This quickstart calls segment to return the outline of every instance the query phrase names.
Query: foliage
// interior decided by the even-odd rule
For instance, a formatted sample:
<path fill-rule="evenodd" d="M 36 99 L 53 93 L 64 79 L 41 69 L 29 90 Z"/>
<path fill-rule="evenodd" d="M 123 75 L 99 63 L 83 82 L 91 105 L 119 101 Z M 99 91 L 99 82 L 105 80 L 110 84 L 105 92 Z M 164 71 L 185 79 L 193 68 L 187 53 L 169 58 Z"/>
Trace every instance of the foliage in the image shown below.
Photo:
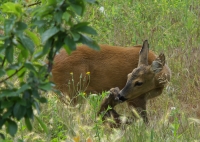
<path fill-rule="evenodd" d="M 40 112 L 39 103 L 43 103 L 47 102 L 47 99 L 41 95 L 41 94 L 52 89 L 53 84 L 48 81 L 48 76 L 52 68 L 52 62 L 54 57 L 61 47 L 64 47 L 69 54 L 71 51 L 76 49 L 76 44 L 81 43 L 85 44 L 96 50 L 99 48 L 96 42 L 86 35 L 97 35 L 96 31 L 91 27 L 90 27 L 88 22 L 82 22 L 79 20 L 85 10 L 86 3 L 95 3 L 95 0 L 50 0 L 48 1 L 42 1 L 36 5 L 27 5 L 25 6 L 20 3 L 15 3 L 9 2 L 1 4 L 1 20 L 3 20 L 1 28 L 0 43 L 0 87 L 1 85 L 0 94 L 0 130 L 5 124 L 6 128 L 6 132 L 13 136 L 16 134 L 18 127 L 17 122 L 24 118 L 27 129 L 32 130 L 31 120 L 34 120 L 34 109 L 36 109 L 38 113 Z M 49 133 L 46 127 L 39 117 L 35 117 L 46 133 Z M 48 61 L 48 65 L 40 61 L 47 55 Z M 3 134 L 0 135 L 4 138 Z"/>

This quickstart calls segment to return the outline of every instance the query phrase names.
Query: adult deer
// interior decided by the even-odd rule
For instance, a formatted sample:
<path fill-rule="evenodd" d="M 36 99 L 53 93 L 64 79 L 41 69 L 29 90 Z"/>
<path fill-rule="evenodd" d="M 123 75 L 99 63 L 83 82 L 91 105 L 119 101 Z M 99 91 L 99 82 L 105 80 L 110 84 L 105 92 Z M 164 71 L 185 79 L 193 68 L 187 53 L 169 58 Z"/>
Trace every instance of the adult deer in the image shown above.
<path fill-rule="evenodd" d="M 146 111 L 146 101 L 150 98 L 152 98 L 161 94 L 165 84 L 170 80 L 170 70 L 165 63 L 165 58 L 164 54 L 160 54 L 156 59 L 156 55 L 151 51 L 150 52 L 148 42 L 147 40 L 143 42 L 143 46 L 137 46 L 128 48 L 116 47 L 117 46 L 100 45 L 101 51 L 96 51 L 87 47 L 83 45 L 77 47 L 77 50 L 73 51 L 71 55 L 67 55 L 66 50 L 61 50 L 59 54 L 55 56 L 54 63 L 52 71 L 52 78 L 57 87 L 61 92 L 66 92 L 72 99 L 74 94 L 70 94 L 69 88 L 73 88 L 72 85 L 80 83 L 80 74 L 84 79 L 84 76 L 86 80 L 85 82 L 89 83 L 85 91 L 88 92 L 101 92 L 108 89 L 115 87 L 119 87 L 119 89 L 122 89 L 119 94 L 119 99 L 123 101 L 127 100 L 129 106 L 137 108 L 146 123 L 148 121 Z M 73 84 L 68 83 L 72 78 L 70 74 L 73 71 Z M 86 72 L 90 72 L 90 77 L 86 76 Z M 128 74 L 128 80 L 126 79 Z"/>

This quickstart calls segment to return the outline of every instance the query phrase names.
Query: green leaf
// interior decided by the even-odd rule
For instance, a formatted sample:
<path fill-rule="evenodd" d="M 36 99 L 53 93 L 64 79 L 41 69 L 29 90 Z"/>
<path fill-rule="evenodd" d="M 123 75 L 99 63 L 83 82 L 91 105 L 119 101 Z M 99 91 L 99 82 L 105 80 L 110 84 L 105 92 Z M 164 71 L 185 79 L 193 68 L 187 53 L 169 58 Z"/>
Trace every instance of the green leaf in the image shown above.
<path fill-rule="evenodd" d="M 40 89 L 48 91 L 51 90 L 52 86 L 51 87 L 51 83 L 47 83 L 39 85 L 39 87 Z"/>
<path fill-rule="evenodd" d="M 22 55 L 24 59 L 27 59 L 29 55 L 29 51 L 27 50 L 21 50 L 21 54 L 19 55 Z M 32 52 L 32 51 L 31 50 L 31 52 Z"/>
<path fill-rule="evenodd" d="M 17 28 L 16 29 L 18 30 L 22 30 L 23 31 L 27 28 L 27 24 L 23 22 L 20 21 L 15 24 L 17 24 Z"/>
<path fill-rule="evenodd" d="M 5 55 L 7 56 L 5 56 L 8 62 L 11 63 L 13 62 L 14 54 L 13 56 L 14 50 L 13 46 L 9 46 L 6 48 Z"/>
<path fill-rule="evenodd" d="M 71 6 L 74 12 L 80 16 L 84 15 L 83 14 L 83 8 L 81 6 L 73 4 L 71 4 Z"/>
<path fill-rule="evenodd" d="M 7 69 L 11 69 L 16 70 L 20 68 L 20 67 L 19 63 L 16 63 L 9 65 Z"/>
<path fill-rule="evenodd" d="M 1 51 L 2 52 L 3 51 L 12 44 L 12 40 L 8 37 L 9 38 L 6 38 L 4 42 L 4 46 L 0 47 L 2 48 Z"/>
<path fill-rule="evenodd" d="M 86 2 L 93 4 L 98 2 L 95 0 L 86 0 Z"/>
<path fill-rule="evenodd" d="M 14 115 L 17 119 L 18 120 L 19 120 L 24 117 L 24 116 L 26 112 L 26 108 L 23 106 L 22 106 L 18 103 L 16 103 L 13 109 L 13 113 Z"/>
<path fill-rule="evenodd" d="M 65 43 L 69 48 L 69 49 L 73 51 L 74 50 L 76 50 L 76 44 L 72 38 L 70 37 L 65 37 L 64 41 Z"/>
<path fill-rule="evenodd" d="M 22 44 L 23 44 L 24 48 L 29 50 L 32 55 L 34 51 L 34 44 L 32 40 L 28 37 L 23 35 L 24 36 L 19 36 L 20 39 Z"/>
<path fill-rule="evenodd" d="M 6 73 L 4 69 L 0 69 L 0 77 L 4 76 Z"/>
<path fill-rule="evenodd" d="M 52 41 L 47 41 L 44 46 L 42 51 L 43 55 L 47 54 L 47 52 L 48 54 L 51 47 Z"/>
<path fill-rule="evenodd" d="M 8 2 L 6 3 L 5 3 L 1 6 L 2 10 L 2 12 L 7 13 L 13 14 L 17 16 L 19 18 L 21 15 L 23 11 L 22 12 L 23 9 L 21 5 L 17 3 Z"/>
<path fill-rule="evenodd" d="M 12 19 L 6 19 L 4 25 L 5 36 L 6 34 L 7 36 L 9 32 L 10 33 L 14 25 L 14 22 L 16 22 Z"/>
<path fill-rule="evenodd" d="M 27 84 L 23 84 L 20 89 L 18 89 L 16 93 L 19 94 L 30 88 L 31 87 Z"/>
<path fill-rule="evenodd" d="M 5 140 L 5 138 L 4 134 L 0 133 L 0 139 Z"/>
<path fill-rule="evenodd" d="M 2 110 L 4 108 L 9 108 L 15 103 L 12 101 L 2 101 L 1 106 Z"/>
<path fill-rule="evenodd" d="M 45 16 L 49 15 L 47 14 L 52 14 L 53 11 L 55 7 L 54 7 L 50 5 L 44 5 L 36 9 L 32 12 L 35 18 L 36 17 L 37 17 L 41 19 Z"/>
<path fill-rule="evenodd" d="M 64 19 L 67 23 L 69 21 L 71 14 L 70 16 L 70 12 L 69 14 L 67 11 L 63 13 L 65 14 L 62 15 L 62 19 Z"/>
<path fill-rule="evenodd" d="M 72 29 L 75 29 L 86 26 L 90 23 L 88 22 L 81 22 L 77 24 L 72 27 Z"/>
<path fill-rule="evenodd" d="M 54 18 L 57 23 L 57 24 L 61 24 L 62 20 L 62 18 L 63 12 L 61 11 L 59 11 L 55 13 Z"/>
<path fill-rule="evenodd" d="M 25 117 L 25 123 L 29 131 L 33 130 L 32 129 L 32 125 L 29 118 L 27 117 Z"/>
<path fill-rule="evenodd" d="M 31 105 L 32 105 L 31 103 L 29 109 L 28 107 L 27 109 L 27 113 L 26 113 L 28 117 L 29 118 L 33 119 L 34 116 L 32 106 Z"/>
<path fill-rule="evenodd" d="M 7 39 L 8 38 L 10 37 L 8 36 L 0 35 L 0 45 L 3 45 L 5 43 L 3 41 Z M 3 49 L 2 48 L 3 46 L 0 47 L 0 53 Z"/>
<path fill-rule="evenodd" d="M 39 30 L 43 29 L 43 27 L 47 24 L 47 20 L 35 20 L 34 22 L 33 20 L 32 26 L 35 27 L 35 26 L 39 28 L 38 31 L 41 31 Z M 39 32 L 39 33 L 40 33 L 41 32 Z"/>
<path fill-rule="evenodd" d="M 97 33 L 92 27 L 88 26 L 82 26 L 82 27 L 75 29 L 78 31 L 89 34 L 93 35 L 97 35 Z"/>
<path fill-rule="evenodd" d="M 33 72 L 37 72 L 36 71 L 33 65 L 31 64 L 33 63 L 27 62 L 23 65 L 26 67 L 26 68 Z"/>
<path fill-rule="evenodd" d="M 71 31 L 72 35 L 74 39 L 74 41 L 78 41 L 79 40 L 81 36 L 80 35 L 77 31 Z"/>
<path fill-rule="evenodd" d="M 5 123 L 6 119 L 0 119 L 0 129 L 2 129 L 2 127 Z"/>
<path fill-rule="evenodd" d="M 22 78 L 23 80 L 23 76 L 24 76 L 26 72 L 26 68 L 23 68 L 17 72 L 17 75 L 20 80 Z"/>
<path fill-rule="evenodd" d="M 32 92 L 31 92 L 33 97 L 38 99 L 39 98 L 40 98 L 39 88 L 38 90 L 34 89 L 36 90 L 32 90 Z"/>
<path fill-rule="evenodd" d="M 14 108 L 10 108 L 8 109 L 7 107 L 7 111 L 3 114 L 2 118 L 5 119 L 11 116 L 12 110 Z"/>
<path fill-rule="evenodd" d="M 10 76 L 16 72 L 16 70 L 8 69 L 7 71 L 6 69 L 6 73 L 9 77 Z"/>
<path fill-rule="evenodd" d="M 17 95 L 16 90 L 2 90 L 0 94 L 0 98 L 7 97 L 11 97 L 18 96 L 18 93 Z"/>
<path fill-rule="evenodd" d="M 52 27 L 54 28 L 49 29 L 43 33 L 41 39 L 42 37 L 42 43 L 45 43 L 48 39 L 60 31 L 59 30 L 57 27 Z"/>
<path fill-rule="evenodd" d="M 87 45 L 93 49 L 98 50 L 100 49 L 99 45 L 93 40 L 85 35 L 81 34 L 80 42 Z"/>
<path fill-rule="evenodd" d="M 35 109 L 36 109 L 38 114 L 40 114 L 40 109 L 39 102 L 35 101 L 33 105 L 34 105 Z"/>
<path fill-rule="evenodd" d="M 21 98 L 18 102 L 20 105 L 25 106 L 27 105 L 27 103 L 25 99 Z"/>
<path fill-rule="evenodd" d="M 24 56 L 21 54 L 20 53 L 17 59 L 18 59 L 18 62 L 23 62 L 24 60 Z"/>
<path fill-rule="evenodd" d="M 55 52 L 59 51 L 63 46 L 64 44 L 63 40 L 65 39 L 63 37 L 65 36 L 61 36 L 61 38 L 59 34 L 58 37 L 59 37 L 57 41 L 54 42 L 55 48 Z"/>
<path fill-rule="evenodd" d="M 66 51 L 69 55 L 71 54 L 71 50 L 70 49 L 67 45 L 65 45 L 63 46 Z"/>
<path fill-rule="evenodd" d="M 21 50 L 21 54 L 19 54 L 18 59 L 19 61 L 23 62 L 28 58 L 29 54 L 29 50 L 25 49 L 27 48 L 23 46 L 25 45 L 23 45 L 19 43 L 18 43 L 16 47 L 20 50 Z M 24 60 L 23 61 L 23 59 L 24 59 Z"/>
<path fill-rule="evenodd" d="M 23 32 L 27 27 L 27 25 L 25 23 L 21 22 L 17 22 L 16 25 L 16 32 L 21 31 L 19 32 Z"/>
<path fill-rule="evenodd" d="M 49 131 L 46 125 L 45 126 L 45 122 L 44 124 L 43 122 L 39 117 L 35 116 L 36 119 L 40 125 L 43 129 L 46 134 L 50 133 L 49 132 Z"/>
<path fill-rule="evenodd" d="M 7 125 L 7 131 L 10 135 L 14 137 L 14 136 L 16 133 L 18 128 L 16 122 L 15 122 L 11 120 L 7 121 L 8 124 Z"/>
<path fill-rule="evenodd" d="M 44 52 L 42 51 L 40 51 L 34 54 L 34 59 L 32 60 L 36 61 L 40 58 L 44 56 Z"/>
<path fill-rule="evenodd" d="M 35 35 L 37 34 L 28 30 L 27 30 L 25 31 L 27 35 L 31 38 L 35 45 L 38 46 L 40 45 L 40 41 L 38 35 Z"/>
<path fill-rule="evenodd" d="M 47 99 L 45 97 L 41 97 L 40 99 L 39 97 L 39 101 L 42 103 L 47 103 Z"/>

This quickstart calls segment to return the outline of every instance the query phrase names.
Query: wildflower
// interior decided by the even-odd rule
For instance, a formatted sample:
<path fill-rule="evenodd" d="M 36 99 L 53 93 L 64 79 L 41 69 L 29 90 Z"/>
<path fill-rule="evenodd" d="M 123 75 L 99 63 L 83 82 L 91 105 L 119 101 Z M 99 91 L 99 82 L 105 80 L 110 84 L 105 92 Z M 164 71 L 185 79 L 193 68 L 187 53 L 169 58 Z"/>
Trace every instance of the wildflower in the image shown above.
<path fill-rule="evenodd" d="M 85 96 L 86 94 L 84 91 L 83 95 Z"/>
<path fill-rule="evenodd" d="M 88 137 L 86 140 L 86 142 L 92 142 L 92 139 Z"/>
<path fill-rule="evenodd" d="M 70 72 L 70 75 L 73 75 L 73 72 Z"/>
<path fill-rule="evenodd" d="M 175 110 L 177 108 L 175 107 L 171 107 L 171 110 Z"/>
<path fill-rule="evenodd" d="M 49 121 L 50 124 L 53 124 L 53 119 L 52 117 Z"/>
<path fill-rule="evenodd" d="M 90 75 L 90 72 L 85 73 L 88 75 Z"/>
<path fill-rule="evenodd" d="M 80 140 L 80 136 L 77 136 L 73 138 L 74 142 L 79 142 Z"/>
<path fill-rule="evenodd" d="M 100 12 L 103 13 L 104 13 L 104 7 L 102 5 L 99 9 Z"/>

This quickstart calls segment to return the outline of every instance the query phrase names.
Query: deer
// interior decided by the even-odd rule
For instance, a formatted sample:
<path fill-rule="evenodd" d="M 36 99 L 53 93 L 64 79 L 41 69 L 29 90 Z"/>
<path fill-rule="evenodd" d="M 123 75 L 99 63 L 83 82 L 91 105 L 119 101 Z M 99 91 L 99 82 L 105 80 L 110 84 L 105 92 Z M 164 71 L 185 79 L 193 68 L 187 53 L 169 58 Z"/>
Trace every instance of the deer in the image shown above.
<path fill-rule="evenodd" d="M 126 102 L 130 108 L 134 107 L 142 117 L 145 123 L 148 123 L 147 113 L 146 108 L 147 100 L 155 97 L 161 95 L 166 85 L 170 80 L 171 76 L 171 72 L 165 61 L 165 56 L 162 52 L 158 57 L 154 52 L 149 49 L 149 45 L 146 39 L 141 47 L 141 45 L 130 47 L 123 47 L 104 45 L 99 45 L 101 50 L 97 51 L 92 49 L 84 45 L 77 46 L 77 49 L 68 55 L 65 50 L 62 50 L 55 56 L 52 71 L 52 80 L 55 84 L 56 89 L 60 90 L 62 93 L 67 94 L 70 98 L 74 98 L 74 94 L 70 94 L 70 88 L 72 88 L 72 83 L 69 83 L 69 81 L 72 77 L 73 72 L 73 84 L 79 84 L 80 80 L 80 75 L 85 81 L 86 85 L 85 92 L 88 93 L 100 93 L 104 91 L 110 90 L 111 88 L 118 87 L 120 90 L 115 98 L 122 102 Z M 87 74 L 89 71 L 89 77 Z"/>

